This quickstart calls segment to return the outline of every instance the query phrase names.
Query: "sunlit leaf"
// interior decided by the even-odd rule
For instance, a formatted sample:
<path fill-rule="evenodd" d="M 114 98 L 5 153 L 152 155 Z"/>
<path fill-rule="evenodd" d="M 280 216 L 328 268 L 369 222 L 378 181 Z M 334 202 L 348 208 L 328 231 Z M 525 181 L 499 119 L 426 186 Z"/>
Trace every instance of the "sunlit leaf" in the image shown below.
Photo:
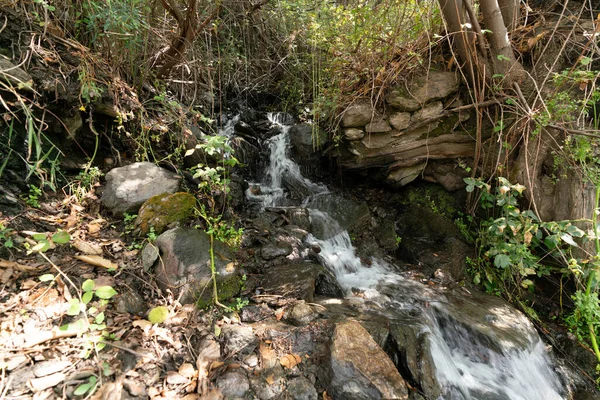
<path fill-rule="evenodd" d="M 89 280 L 84 281 L 81 287 L 84 292 L 89 292 L 93 290 L 95 286 L 95 284 L 93 280 L 91 279 L 87 279 Z"/>
<path fill-rule="evenodd" d="M 101 286 L 96 289 L 95 294 L 98 298 L 103 299 L 109 299 L 116 295 L 118 293 L 110 286 Z"/>
<path fill-rule="evenodd" d="M 38 279 L 41 281 L 39 282 L 44 282 L 51 281 L 55 278 L 53 274 L 43 274 L 45 275 L 41 275 Z"/>
<path fill-rule="evenodd" d="M 78 299 L 74 298 L 70 300 L 70 306 L 67 312 L 67 315 L 71 316 L 75 316 L 79 314 L 81 310 L 80 302 Z"/>
<path fill-rule="evenodd" d="M 71 238 L 69 234 L 65 231 L 60 231 L 52 235 L 52 241 L 57 244 L 65 244 L 69 242 Z"/>
<path fill-rule="evenodd" d="M 148 319 L 151 323 L 155 324 L 159 324 L 164 322 L 167 318 L 169 313 L 168 308 L 164 306 L 159 306 L 154 308 L 150 311 L 148 315 Z"/>

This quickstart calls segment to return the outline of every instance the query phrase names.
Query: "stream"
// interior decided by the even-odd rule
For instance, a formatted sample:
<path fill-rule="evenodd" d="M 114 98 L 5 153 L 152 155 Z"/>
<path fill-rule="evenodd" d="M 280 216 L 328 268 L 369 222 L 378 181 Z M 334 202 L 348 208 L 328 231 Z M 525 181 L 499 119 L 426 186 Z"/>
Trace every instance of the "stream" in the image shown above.
<path fill-rule="evenodd" d="M 374 257 L 367 263 L 357 256 L 349 234 L 326 211 L 326 202 L 336 202 L 336 196 L 324 185 L 312 182 L 301 174 L 300 168 L 289 156 L 290 142 L 289 133 L 290 127 L 284 114 L 269 114 L 269 121 L 282 132 L 268 139 L 269 163 L 260 182 L 249 183 L 250 188 L 246 192 L 247 199 L 260 208 L 298 206 L 308 209 L 312 230 L 305 241 L 320 248 L 319 259 L 335 276 L 349 297 L 358 291 L 368 304 L 374 305 L 369 312 L 385 318 L 390 326 L 391 336 L 386 349 L 404 378 L 430 398 L 444 399 L 539 400 L 566 399 L 567 394 L 546 347 L 528 319 L 499 299 L 458 289 L 452 292 L 420 283 L 405 277 L 398 266 Z M 294 204 L 287 195 L 290 188 L 303 194 L 302 204 Z M 420 349 L 417 355 L 414 344 L 401 342 L 408 336 L 412 336 Z M 419 369 L 428 362 L 433 375 Z"/>

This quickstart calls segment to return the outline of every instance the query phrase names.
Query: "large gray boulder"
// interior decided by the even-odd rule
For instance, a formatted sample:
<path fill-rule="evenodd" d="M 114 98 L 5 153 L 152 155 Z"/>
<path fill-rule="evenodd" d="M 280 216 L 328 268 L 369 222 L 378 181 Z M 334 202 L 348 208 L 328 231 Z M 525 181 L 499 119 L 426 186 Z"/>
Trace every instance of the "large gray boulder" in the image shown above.
<path fill-rule="evenodd" d="M 331 348 L 331 370 L 332 378 L 329 389 L 335 399 L 354 399 L 358 400 L 383 399 L 408 399 L 408 391 L 404 380 L 390 359 L 370 335 L 358 322 L 349 320 L 338 324 L 334 330 Z"/>
<path fill-rule="evenodd" d="M 205 232 L 191 228 L 176 228 L 167 231 L 160 235 L 154 243 L 149 243 L 145 248 L 142 254 L 142 261 L 145 268 L 153 270 L 157 283 L 162 290 L 170 289 L 183 305 L 195 302 L 201 307 L 210 303 L 213 293 L 210 265 L 210 238 Z M 221 242 L 214 240 L 215 267 L 218 273 L 217 285 L 220 300 L 225 300 L 238 294 L 241 286 L 241 280 L 232 261 L 233 257 L 229 248 Z"/>
<path fill-rule="evenodd" d="M 108 172 L 106 176 L 106 186 L 101 199 L 102 204 L 115 215 L 121 216 L 125 213 L 137 213 L 142 204 L 155 195 L 166 193 L 176 193 L 179 189 L 181 177 L 173 173 L 150 162 L 138 162 L 123 167 L 115 168 Z"/>
<path fill-rule="evenodd" d="M 369 123 L 373 117 L 374 113 L 374 108 L 370 103 L 364 102 L 360 102 L 352 105 L 347 108 L 342 115 L 341 126 L 348 128 L 356 127 L 354 128 L 362 127 Z"/>
<path fill-rule="evenodd" d="M 457 91 L 459 87 L 459 80 L 454 72 L 431 71 L 426 75 L 417 77 L 414 81 L 407 85 L 398 86 L 389 93 L 384 100 L 391 106 L 397 108 L 401 111 L 415 111 L 430 101 L 442 99 Z"/>

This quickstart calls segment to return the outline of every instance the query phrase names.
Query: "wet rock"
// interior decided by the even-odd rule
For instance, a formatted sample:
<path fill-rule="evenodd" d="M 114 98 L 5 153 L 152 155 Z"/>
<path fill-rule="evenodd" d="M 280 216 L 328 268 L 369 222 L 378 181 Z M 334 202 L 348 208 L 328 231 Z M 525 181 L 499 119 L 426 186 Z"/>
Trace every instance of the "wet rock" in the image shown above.
<path fill-rule="evenodd" d="M 358 127 L 362 127 L 371 121 L 374 111 L 373 106 L 369 103 L 358 103 L 350 106 L 346 109 L 342 115 L 341 125 L 347 128 Z"/>
<path fill-rule="evenodd" d="M 142 206 L 139 211 L 135 224 L 141 235 L 146 235 L 153 227 L 156 234 L 162 233 L 167 227 L 184 221 L 192 215 L 196 202 L 195 197 L 188 193 L 182 192 L 172 194 L 166 193 L 154 196 L 146 201 Z"/>
<path fill-rule="evenodd" d="M 223 351 L 226 356 L 230 356 L 238 354 L 247 355 L 251 353 L 255 349 L 258 344 L 258 338 L 256 337 L 252 327 L 236 325 L 225 325 L 222 329 L 222 333 L 224 341 Z"/>
<path fill-rule="evenodd" d="M 304 301 L 298 301 L 292 308 L 287 316 L 287 320 L 294 325 L 299 326 L 306 325 L 318 318 L 318 313 L 316 313 L 314 309 Z"/>
<path fill-rule="evenodd" d="M 101 199 L 102 204 L 114 214 L 120 217 L 124 213 L 137 213 L 141 205 L 146 201 L 152 197 L 164 193 L 174 193 L 178 190 L 180 183 L 180 177 L 169 171 L 148 162 L 141 162 L 122 167 L 113 169 L 107 173 L 106 178 L 107 183 Z"/>
<path fill-rule="evenodd" d="M 260 305 L 250 306 L 244 307 L 241 311 L 241 321 L 251 323 L 260 321 L 272 317 L 275 312 L 265 304 Z"/>
<path fill-rule="evenodd" d="M 451 72 L 429 71 L 428 75 L 417 78 L 407 86 L 400 86 L 394 89 L 387 95 L 385 99 L 388 104 L 402 111 L 415 111 L 428 102 L 444 98 L 457 91 L 459 87 L 459 81 L 455 73 Z"/>
<path fill-rule="evenodd" d="M 398 244 L 399 244 L 395 230 L 395 222 L 391 219 L 384 219 L 379 222 L 377 227 L 375 229 L 375 235 L 379 244 L 384 250 L 389 252 L 394 251 L 398 248 Z"/>
<path fill-rule="evenodd" d="M 338 223 L 340 228 L 346 230 L 351 233 L 361 233 L 368 228 L 371 218 L 370 212 L 366 202 L 356 201 L 349 198 L 331 194 L 325 196 L 318 196 L 311 200 L 307 206 L 308 207 L 322 211 L 326 213 Z M 331 223 L 328 220 L 324 226 L 319 219 L 315 218 L 311 225 L 311 233 L 316 237 L 320 239 L 327 239 L 340 232 L 332 229 Z"/>
<path fill-rule="evenodd" d="M 317 392 L 313 384 L 306 378 L 301 376 L 290 380 L 287 387 L 287 392 L 290 397 L 295 400 L 317 400 L 318 396 Z"/>
<path fill-rule="evenodd" d="M 317 150 L 326 146 L 328 142 L 328 137 L 326 132 L 317 125 L 303 124 L 299 124 L 291 127 L 289 131 L 292 155 L 297 159 L 309 156 Z"/>
<path fill-rule="evenodd" d="M 159 287 L 163 290 L 170 289 L 183 305 L 195 302 L 201 307 L 206 305 L 212 300 L 212 284 L 210 266 L 210 239 L 205 232 L 191 228 L 176 228 L 167 231 L 160 235 L 154 243 L 146 246 L 155 246 L 159 251 L 160 256 L 154 261 L 153 270 Z M 241 286 L 240 277 L 233 263 L 230 249 L 222 243 L 214 240 L 215 267 L 218 273 L 217 286 L 220 301 L 228 299 L 238 294 Z M 150 249 L 147 253 L 153 252 Z"/>
<path fill-rule="evenodd" d="M 261 248 L 261 257 L 268 261 L 272 260 L 278 257 L 284 257 L 292 253 L 293 247 L 289 243 L 283 242 L 279 242 L 275 244 L 270 244 L 266 245 Z"/>
<path fill-rule="evenodd" d="M 344 137 L 348 140 L 350 141 L 362 139 L 365 135 L 365 133 L 362 129 L 354 128 L 347 128 L 349 129 L 344 129 Z"/>
<path fill-rule="evenodd" d="M 390 398 L 399 399 L 408 399 L 408 393 L 405 382 L 390 359 L 362 326 L 357 321 L 346 321 L 336 325 L 331 343 L 331 368 L 332 378 L 330 384 L 330 392 L 335 398 L 374 399 Z"/>
<path fill-rule="evenodd" d="M 259 301 L 264 301 L 274 305 L 284 305 L 296 299 L 305 300 L 310 302 L 314 299 L 315 292 L 319 292 L 318 288 L 325 282 L 323 286 L 329 289 L 337 286 L 339 289 L 339 284 L 335 283 L 334 277 L 325 270 L 325 268 L 317 264 L 284 264 L 269 268 L 264 277 L 263 286 L 264 294 L 254 300 Z"/>

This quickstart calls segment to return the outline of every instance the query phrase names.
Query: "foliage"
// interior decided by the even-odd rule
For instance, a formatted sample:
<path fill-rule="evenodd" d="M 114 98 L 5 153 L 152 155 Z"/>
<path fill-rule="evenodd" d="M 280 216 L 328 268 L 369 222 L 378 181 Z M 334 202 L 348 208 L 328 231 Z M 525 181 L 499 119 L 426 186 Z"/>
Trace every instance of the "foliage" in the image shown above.
<path fill-rule="evenodd" d="M 13 241 L 11 237 L 11 233 L 13 230 L 6 225 L 6 227 L 1 221 L 0 224 L 0 246 L 4 247 L 8 249 L 12 248 L 14 245 Z"/>

